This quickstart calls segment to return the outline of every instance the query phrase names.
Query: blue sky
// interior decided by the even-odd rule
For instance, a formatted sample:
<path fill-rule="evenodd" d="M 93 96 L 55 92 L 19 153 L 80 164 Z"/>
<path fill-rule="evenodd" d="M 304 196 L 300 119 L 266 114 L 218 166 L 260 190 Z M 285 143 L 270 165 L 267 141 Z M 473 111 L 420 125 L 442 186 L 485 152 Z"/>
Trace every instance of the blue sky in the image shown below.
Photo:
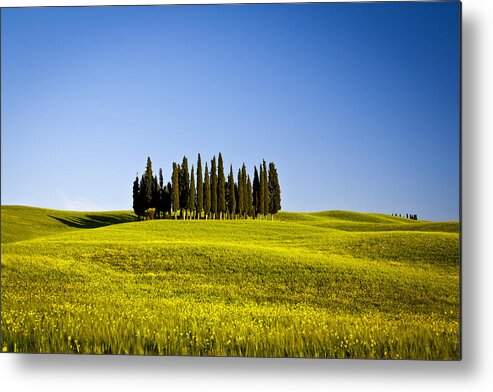
<path fill-rule="evenodd" d="M 133 179 L 145 169 L 146 158 L 150 155 L 156 172 L 162 166 L 165 177 L 170 177 L 172 163 L 187 155 L 192 164 L 200 151 L 203 161 L 222 151 L 225 162 L 236 170 L 245 161 L 249 172 L 264 159 L 277 164 L 281 186 L 283 211 L 309 211 L 336 209 L 389 213 L 417 213 L 420 218 L 435 220 L 458 220 L 459 209 L 459 2 L 433 3 L 352 3 L 257 5 L 58 8 L 2 9 L 2 50 L 1 189 L 2 205 L 17 204 L 64 209 L 95 210 L 131 209 Z"/>

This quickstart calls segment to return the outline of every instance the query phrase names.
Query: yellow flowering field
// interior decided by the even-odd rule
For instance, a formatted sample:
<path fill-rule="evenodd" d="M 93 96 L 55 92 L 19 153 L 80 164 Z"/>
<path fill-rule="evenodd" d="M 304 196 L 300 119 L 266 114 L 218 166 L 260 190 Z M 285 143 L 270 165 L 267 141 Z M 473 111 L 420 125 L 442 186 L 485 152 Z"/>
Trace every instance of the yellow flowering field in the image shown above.
<path fill-rule="evenodd" d="M 337 211 L 314 213 L 278 213 L 274 220 L 200 221 L 162 220 L 135 222 L 131 212 L 81 213 L 18 207 L 2 206 L 2 337 L 1 348 L 5 352 L 234 356 L 342 358 L 436 359 L 460 360 L 459 319 L 459 228 L 457 222 L 444 223 L 417 221 L 380 214 L 367 214 Z"/>

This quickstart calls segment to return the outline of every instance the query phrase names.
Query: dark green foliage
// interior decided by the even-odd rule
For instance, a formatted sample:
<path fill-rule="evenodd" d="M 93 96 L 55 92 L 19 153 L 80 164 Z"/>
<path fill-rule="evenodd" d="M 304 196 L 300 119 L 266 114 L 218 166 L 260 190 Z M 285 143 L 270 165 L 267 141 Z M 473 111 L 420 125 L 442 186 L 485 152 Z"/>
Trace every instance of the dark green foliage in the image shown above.
<path fill-rule="evenodd" d="M 239 198 L 239 189 L 238 184 L 234 183 L 234 190 L 235 200 L 237 201 Z M 238 202 L 236 202 L 235 214 L 238 215 L 240 214 L 239 209 Z"/>
<path fill-rule="evenodd" d="M 264 182 L 263 191 L 264 195 L 263 202 L 264 200 L 263 213 L 265 217 L 268 214 L 269 210 L 269 193 L 268 184 L 267 169 L 265 160 L 263 160 L 263 184 Z"/>
<path fill-rule="evenodd" d="M 235 190 L 234 176 L 233 173 L 232 164 L 230 167 L 230 172 L 228 178 L 228 211 L 231 217 L 233 217 L 235 213 L 236 209 Z"/>
<path fill-rule="evenodd" d="M 218 189 L 217 193 L 218 207 L 218 211 L 221 215 L 221 218 L 226 213 L 227 209 L 226 209 L 225 178 L 223 161 L 221 153 L 219 153 L 218 158 Z"/>
<path fill-rule="evenodd" d="M 147 161 L 146 170 L 144 176 L 144 181 L 145 209 L 152 207 L 153 197 L 153 180 L 152 163 L 150 157 L 148 157 Z"/>
<path fill-rule="evenodd" d="M 180 208 L 180 192 L 179 177 L 180 169 L 178 164 L 174 162 L 173 163 L 172 185 L 173 192 L 172 193 L 172 206 L 175 216 L 175 220 L 176 218 L 176 214 Z"/>
<path fill-rule="evenodd" d="M 141 216 L 143 211 L 141 206 L 139 194 L 139 181 L 138 174 L 133 184 L 133 209 L 135 214 L 139 217 Z"/>
<path fill-rule="evenodd" d="M 226 208 L 226 212 L 224 216 L 223 217 L 227 218 L 227 215 L 229 215 L 229 206 L 230 202 L 229 198 L 230 196 L 229 177 L 230 177 L 229 174 L 228 175 L 225 182 L 225 192 Z"/>
<path fill-rule="evenodd" d="M 164 206 L 163 211 L 169 214 L 171 214 L 172 208 L 172 198 L 173 190 L 172 183 L 168 182 L 164 190 Z"/>
<path fill-rule="evenodd" d="M 260 199 L 260 184 L 259 175 L 256 166 L 254 168 L 253 193 L 253 199 L 254 219 L 260 212 L 260 204 L 261 206 Z"/>
<path fill-rule="evenodd" d="M 240 212 L 245 218 L 248 213 L 247 192 L 247 176 L 246 167 L 244 163 L 243 163 L 241 171 L 241 190 L 239 189 L 239 193 L 241 194 L 243 210 Z M 240 189 L 240 184 L 238 184 L 238 186 Z"/>
<path fill-rule="evenodd" d="M 186 156 L 184 156 L 182 162 L 180 169 L 180 176 L 179 180 L 180 192 L 180 209 L 182 210 L 182 214 L 186 214 L 186 211 L 189 210 L 190 179 L 188 168 L 188 160 Z"/>
<path fill-rule="evenodd" d="M 197 168 L 197 196 L 196 211 L 197 217 L 201 218 L 200 217 L 202 212 L 204 208 L 203 205 L 203 183 L 202 168 L 201 157 L 199 153 L 198 155 Z"/>
<path fill-rule="evenodd" d="M 211 210 L 211 190 L 209 174 L 208 167 L 206 162 L 205 168 L 204 189 L 204 213 L 206 218 L 207 218 Z"/>
<path fill-rule="evenodd" d="M 237 213 L 241 216 L 245 215 L 244 214 L 244 196 L 245 194 L 243 186 L 243 182 L 242 173 L 240 169 L 238 169 L 237 182 L 238 180 L 237 185 L 238 191 L 236 196 L 237 202 Z"/>
<path fill-rule="evenodd" d="M 260 165 L 260 185 L 258 203 L 258 209 L 257 213 L 261 215 L 264 215 L 265 195 L 266 184 L 264 181 L 263 165 Z"/>
<path fill-rule="evenodd" d="M 163 190 L 164 188 L 164 181 L 162 168 L 160 168 L 159 171 L 159 184 L 160 190 Z"/>
<path fill-rule="evenodd" d="M 165 197 L 165 188 L 163 174 L 162 168 L 160 168 L 159 171 L 159 199 L 156 208 L 158 215 L 162 214 L 163 219 L 164 218 L 165 210 L 166 212 Z"/>
<path fill-rule="evenodd" d="M 153 184 L 152 201 L 151 208 L 155 208 L 155 213 L 154 217 L 159 219 L 160 213 L 160 193 L 159 184 L 157 176 L 154 176 L 153 180 Z"/>
<path fill-rule="evenodd" d="M 138 214 L 140 218 L 141 217 L 143 216 L 146 209 L 147 209 L 146 204 L 146 192 L 145 179 L 145 175 L 142 175 L 139 184 L 139 189 L 138 202 L 140 214 Z"/>
<path fill-rule="evenodd" d="M 272 217 L 281 209 L 280 189 L 277 171 L 274 163 L 270 162 L 267 170 L 265 159 L 260 166 L 260 176 L 256 166 L 254 166 L 253 185 L 244 162 L 235 179 L 232 166 L 226 179 L 222 154 L 219 153 L 217 161 L 215 155 L 211 161 L 211 170 L 205 164 L 206 174 L 202 177 L 202 162 L 200 153 L 198 157 L 196 174 L 194 164 L 189 175 L 188 166 L 188 160 L 185 155 L 181 165 L 173 162 L 171 181 L 164 185 L 163 169 L 159 168 L 159 176 L 152 176 L 152 160 L 148 156 L 146 170 L 139 180 L 138 173 L 133 185 L 133 209 L 139 218 L 156 219 L 175 216 L 179 213 L 182 218 L 188 217 L 200 219 L 204 216 L 208 218 L 222 219 L 226 217 L 243 218 L 251 217 L 256 218 L 259 213 L 265 216 L 270 213 Z M 405 214 L 410 219 L 418 219 L 415 214 Z"/>
<path fill-rule="evenodd" d="M 166 212 L 167 212 L 166 207 L 166 185 L 164 185 L 164 186 L 160 191 L 160 196 L 159 207 L 157 208 L 160 213 L 162 218 L 165 218 Z"/>
<path fill-rule="evenodd" d="M 195 195 L 196 197 L 195 187 L 194 168 L 192 164 L 190 183 L 190 187 L 189 200 L 188 205 L 191 213 L 191 217 L 193 216 L 193 212 L 195 207 Z"/>
<path fill-rule="evenodd" d="M 218 180 L 217 176 L 216 157 L 214 156 L 211 162 L 210 184 L 211 194 L 211 212 L 213 216 L 213 218 L 215 218 L 218 211 L 218 201 L 217 196 Z"/>
<path fill-rule="evenodd" d="M 281 193 L 278 178 L 277 170 L 274 163 L 270 161 L 269 166 L 268 180 L 269 200 L 269 213 L 273 215 L 277 213 L 281 208 Z"/>
<path fill-rule="evenodd" d="M 246 196 L 245 203 L 246 201 L 245 208 L 246 214 L 251 217 L 254 217 L 253 195 L 252 189 L 252 185 L 249 174 L 247 176 Z"/>

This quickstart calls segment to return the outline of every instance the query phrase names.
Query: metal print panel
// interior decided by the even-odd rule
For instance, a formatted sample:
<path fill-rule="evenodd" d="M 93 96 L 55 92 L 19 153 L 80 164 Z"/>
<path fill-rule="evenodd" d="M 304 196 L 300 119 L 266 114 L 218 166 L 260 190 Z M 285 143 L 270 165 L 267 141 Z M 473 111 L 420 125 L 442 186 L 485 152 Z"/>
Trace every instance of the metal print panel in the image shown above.
<path fill-rule="evenodd" d="M 3 353 L 114 354 L 448 360 L 460 360 L 460 40 L 461 4 L 455 1 L 429 2 L 88 7 L 12 8 L 1 10 L 2 75 L 1 348 Z"/>

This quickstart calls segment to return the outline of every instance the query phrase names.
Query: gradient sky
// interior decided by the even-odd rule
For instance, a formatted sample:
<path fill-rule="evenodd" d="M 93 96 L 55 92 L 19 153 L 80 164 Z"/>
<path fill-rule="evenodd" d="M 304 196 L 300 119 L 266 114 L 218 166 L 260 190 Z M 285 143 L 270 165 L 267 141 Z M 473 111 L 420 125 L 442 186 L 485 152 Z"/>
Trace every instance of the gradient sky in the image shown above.
<path fill-rule="evenodd" d="M 162 166 L 166 178 L 170 178 L 172 161 L 180 162 L 185 154 L 193 164 L 199 151 L 204 161 L 221 151 L 228 167 L 231 162 L 235 171 L 245 161 L 249 172 L 264 158 L 277 164 L 281 186 L 283 211 L 312 211 L 334 209 L 389 213 L 417 213 L 419 218 L 434 220 L 457 220 L 459 216 L 459 2 L 439 3 L 352 3 L 257 5 L 51 8 L 2 9 L 1 205 L 16 204 L 62 209 L 91 210 L 132 209 L 132 180 L 144 171 L 147 156 L 151 156 L 155 172 Z"/>

